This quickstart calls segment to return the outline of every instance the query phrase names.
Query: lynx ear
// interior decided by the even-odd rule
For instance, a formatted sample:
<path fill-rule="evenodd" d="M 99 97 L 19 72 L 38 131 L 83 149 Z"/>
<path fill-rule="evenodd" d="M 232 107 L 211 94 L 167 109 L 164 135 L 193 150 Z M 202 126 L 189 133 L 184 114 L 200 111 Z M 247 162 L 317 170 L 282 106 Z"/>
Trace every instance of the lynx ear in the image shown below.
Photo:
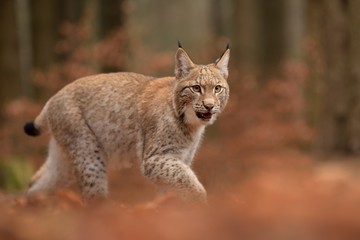
<path fill-rule="evenodd" d="M 186 77 L 189 74 L 190 70 L 194 67 L 194 63 L 191 60 L 186 52 L 182 48 L 179 42 L 179 47 L 176 53 L 175 58 L 175 76 L 178 80 L 179 79 Z"/>
<path fill-rule="evenodd" d="M 220 71 L 221 75 L 226 79 L 228 78 L 228 66 L 230 55 L 230 50 L 229 45 L 228 43 L 225 51 L 221 56 L 220 58 L 216 60 L 215 64 L 216 66 Z"/>

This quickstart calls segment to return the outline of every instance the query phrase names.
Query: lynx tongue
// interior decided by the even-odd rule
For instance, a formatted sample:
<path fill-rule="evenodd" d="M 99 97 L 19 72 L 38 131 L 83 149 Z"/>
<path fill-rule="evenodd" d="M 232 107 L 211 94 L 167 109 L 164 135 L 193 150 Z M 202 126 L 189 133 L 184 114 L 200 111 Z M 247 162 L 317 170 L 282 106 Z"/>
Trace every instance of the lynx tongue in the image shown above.
<path fill-rule="evenodd" d="M 198 118 L 199 118 L 206 121 L 210 120 L 212 116 L 212 113 L 210 112 L 205 113 L 197 112 L 196 114 Z"/>

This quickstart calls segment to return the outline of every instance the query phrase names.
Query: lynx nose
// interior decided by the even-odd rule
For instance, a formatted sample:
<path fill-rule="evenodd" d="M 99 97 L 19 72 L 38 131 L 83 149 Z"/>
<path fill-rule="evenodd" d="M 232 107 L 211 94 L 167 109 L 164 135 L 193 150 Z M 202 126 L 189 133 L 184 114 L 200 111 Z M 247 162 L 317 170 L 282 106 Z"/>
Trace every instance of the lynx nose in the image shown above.
<path fill-rule="evenodd" d="M 211 101 L 204 101 L 203 104 L 205 108 L 209 111 L 213 109 L 214 105 L 215 104 Z"/>

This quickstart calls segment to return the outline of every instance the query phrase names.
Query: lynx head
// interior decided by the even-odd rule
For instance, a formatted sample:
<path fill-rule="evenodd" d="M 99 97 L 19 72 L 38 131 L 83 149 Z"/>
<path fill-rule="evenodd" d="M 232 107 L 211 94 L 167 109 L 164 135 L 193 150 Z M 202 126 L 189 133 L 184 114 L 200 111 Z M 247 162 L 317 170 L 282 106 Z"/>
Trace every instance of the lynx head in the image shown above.
<path fill-rule="evenodd" d="M 178 116 L 182 116 L 187 124 L 194 125 L 205 125 L 213 123 L 226 105 L 229 97 L 229 87 L 227 82 L 228 74 L 228 65 L 230 54 L 229 44 L 228 44 L 224 53 L 213 63 L 205 65 L 198 65 L 193 63 L 188 55 L 180 44 L 175 56 L 175 74 L 176 82 L 174 100 L 174 106 Z"/>

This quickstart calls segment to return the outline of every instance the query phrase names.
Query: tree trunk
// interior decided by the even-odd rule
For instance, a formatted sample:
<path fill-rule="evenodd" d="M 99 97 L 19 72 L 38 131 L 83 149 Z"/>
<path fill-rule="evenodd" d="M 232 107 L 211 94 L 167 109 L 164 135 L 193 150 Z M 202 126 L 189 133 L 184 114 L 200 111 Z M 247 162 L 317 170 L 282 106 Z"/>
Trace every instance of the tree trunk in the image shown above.
<path fill-rule="evenodd" d="M 320 136 L 319 139 L 320 149 L 326 153 L 343 153 L 348 154 L 360 151 L 359 131 L 359 126 L 356 121 L 360 115 L 359 107 L 359 77 L 357 68 L 360 65 L 354 66 L 359 60 L 359 46 L 358 25 L 354 23 L 359 17 L 354 14 L 354 9 L 350 10 L 349 1 L 353 7 L 360 4 L 356 0 L 352 1 L 334 0 L 321 0 L 322 16 L 322 35 L 321 39 L 326 65 L 324 80 L 324 93 L 322 97 L 323 110 L 320 118 L 319 127 Z M 351 19 L 348 15 L 352 15 Z"/>
<path fill-rule="evenodd" d="M 285 27 L 284 25 L 285 37 L 285 51 L 284 56 L 287 61 L 293 59 L 297 60 L 302 58 L 303 54 L 303 50 L 305 27 L 305 18 L 306 0 L 288 0 L 284 2 L 285 15 L 284 18 Z"/>
<path fill-rule="evenodd" d="M 349 0 L 349 36 L 350 40 L 349 45 L 350 50 L 349 53 L 349 80 L 353 86 L 351 89 L 351 93 L 354 94 L 353 100 L 354 106 L 352 112 L 350 116 L 350 127 L 349 131 L 350 137 L 350 143 L 352 151 L 356 153 L 360 153 L 360 13 L 360 1 L 356 0 Z"/>
<path fill-rule="evenodd" d="M 247 74 L 255 74 L 258 70 L 260 49 L 259 48 L 260 44 L 259 29 L 260 25 L 259 18 L 259 5 L 258 1 L 250 0 L 233 0 L 233 21 L 233 41 L 232 41 L 234 56 L 237 56 L 237 62 L 238 68 L 242 75 Z"/>
<path fill-rule="evenodd" d="M 34 42 L 33 46 L 34 54 L 34 64 L 36 68 L 40 68 L 45 69 L 52 64 L 57 60 L 57 55 L 55 52 L 55 46 L 57 42 L 59 35 L 58 33 L 59 29 L 59 25 L 62 19 L 60 18 L 58 10 L 58 1 L 37 0 L 35 1 L 31 1 L 32 15 L 33 40 Z"/>
<path fill-rule="evenodd" d="M 31 82 L 32 77 L 33 59 L 32 39 L 31 28 L 31 18 L 28 0 L 17 0 L 16 3 L 17 23 L 18 41 L 18 46 L 19 66 L 21 89 L 21 91 L 24 96 L 33 97 L 33 88 Z"/>
<path fill-rule="evenodd" d="M 122 34 L 125 34 L 124 27 L 125 29 L 125 24 L 127 20 L 127 14 L 125 11 L 125 0 L 102 0 L 99 11 L 100 30 L 99 35 L 101 38 L 105 38 L 111 35 L 115 34 L 115 32 L 121 31 Z M 110 66 L 105 64 L 101 66 L 101 72 L 108 72 L 121 71 L 125 70 L 123 66 Z M 126 44 L 122 43 L 119 42 L 117 49 L 113 49 L 123 55 L 127 54 L 123 46 Z M 126 37 L 121 40 L 125 41 Z"/>
<path fill-rule="evenodd" d="M 261 5 L 262 28 L 260 37 L 262 41 L 261 44 L 262 49 L 261 52 L 261 79 L 264 80 L 270 79 L 272 75 L 275 75 L 279 73 L 279 69 L 285 57 L 286 48 L 285 21 L 286 23 L 285 14 L 285 6 L 284 2 L 290 0 L 274 0 L 270 1 L 263 1 Z"/>
<path fill-rule="evenodd" d="M 124 4 L 125 0 L 102 0 L 100 6 L 99 13 L 101 21 L 101 29 L 100 36 L 105 37 L 113 31 L 123 27 L 126 21 L 126 15 L 124 11 Z"/>
<path fill-rule="evenodd" d="M 75 23 L 79 21 L 83 13 L 82 11 L 84 5 L 84 1 L 64 0 L 57 0 L 57 7 L 59 10 L 61 18 L 59 22 L 62 24 L 65 22 L 68 22 Z"/>
<path fill-rule="evenodd" d="M 4 0 L 0 2 L 0 14 L 2 18 L 0 22 L 0 70 L 1 74 L 0 79 L 0 108 L 6 100 L 12 97 L 20 95 L 20 91 L 19 76 L 19 62 L 17 48 L 16 22 L 15 7 L 15 2 L 10 0 Z"/>

